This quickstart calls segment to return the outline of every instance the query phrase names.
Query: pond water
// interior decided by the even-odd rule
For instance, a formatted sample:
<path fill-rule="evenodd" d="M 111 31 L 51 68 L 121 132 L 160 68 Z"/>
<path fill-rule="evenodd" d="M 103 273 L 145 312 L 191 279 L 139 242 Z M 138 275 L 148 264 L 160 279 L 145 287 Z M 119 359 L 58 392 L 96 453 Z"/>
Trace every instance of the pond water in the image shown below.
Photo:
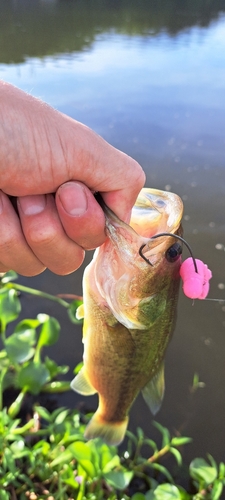
<path fill-rule="evenodd" d="M 184 1 L 168 0 L 153 2 L 143 0 L 138 2 L 99 0 L 92 3 L 87 1 L 27 0 L 0 0 L 0 77 L 41 98 L 61 111 L 90 126 L 112 144 L 135 158 L 143 167 L 147 176 L 146 186 L 174 191 L 181 196 L 185 203 L 184 233 L 196 256 L 203 259 L 213 271 L 210 297 L 225 299 L 225 9 L 223 1 Z M 177 326 L 166 356 L 166 395 L 157 420 L 174 432 L 179 431 L 195 440 L 186 449 L 187 460 L 210 453 L 218 460 L 224 460 L 225 378 L 225 303 L 198 301 L 194 304 L 180 293 Z M 54 355 L 59 364 L 70 364 L 71 370 L 82 358 L 81 329 L 70 324 L 64 312 L 55 308 L 53 304 L 22 297 L 26 315 L 31 317 L 42 311 L 56 316 L 62 324 L 62 335 Z M 58 277 L 48 272 L 34 278 L 20 278 L 21 283 L 52 293 L 80 293 L 83 268 L 70 276 Z M 142 427 L 150 437 L 156 433 L 151 425 L 152 417 L 140 396 L 135 403 L 131 412 L 130 428 Z M 63 396 L 62 404 L 76 405 L 81 398 L 73 393 Z M 195 372 L 199 375 L 202 387 L 193 394 L 191 388 Z M 86 398 L 85 402 L 92 410 L 96 405 L 96 398 Z M 91 259 L 88 253 L 85 264 Z"/>

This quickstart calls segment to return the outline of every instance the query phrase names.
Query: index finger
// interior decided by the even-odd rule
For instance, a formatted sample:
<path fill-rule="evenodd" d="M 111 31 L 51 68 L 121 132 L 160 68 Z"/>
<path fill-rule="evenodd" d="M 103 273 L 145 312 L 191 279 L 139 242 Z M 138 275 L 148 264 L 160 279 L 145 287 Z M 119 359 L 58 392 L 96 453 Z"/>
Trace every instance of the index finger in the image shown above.
<path fill-rule="evenodd" d="M 106 204 L 122 219 L 127 219 L 138 194 L 145 181 L 145 175 L 140 165 L 133 159 L 112 146 L 86 126 L 59 112 L 35 98 L 8 84 L 0 81 L 0 95 L 2 118 L 0 129 L 1 148 L 0 153 L 0 187 L 6 194 L 18 197 L 22 196 L 55 193 L 59 186 L 69 181 L 79 181 L 86 185 L 93 192 L 100 191 Z"/>

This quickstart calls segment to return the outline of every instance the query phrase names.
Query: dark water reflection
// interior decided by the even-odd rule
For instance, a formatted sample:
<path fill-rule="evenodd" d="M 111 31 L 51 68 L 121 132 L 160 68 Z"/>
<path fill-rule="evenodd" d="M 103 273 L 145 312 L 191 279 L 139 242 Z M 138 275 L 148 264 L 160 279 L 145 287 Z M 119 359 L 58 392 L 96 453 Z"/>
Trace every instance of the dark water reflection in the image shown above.
<path fill-rule="evenodd" d="M 163 31 L 174 37 L 180 32 L 195 26 L 206 27 L 225 10 L 224 0 L 182 0 L 182 6 L 180 0 L 160 0 L 156 1 L 138 0 L 95 0 L 94 6 L 87 0 L 31 0 L 0 0 L 1 15 L 0 20 L 0 62 L 23 62 L 27 57 L 40 57 L 58 53 L 80 51 L 90 46 L 98 33 L 108 32 L 113 29 L 118 33 L 131 35 L 154 36 Z"/>
<path fill-rule="evenodd" d="M 94 9 L 87 1 L 0 1 L 0 77 L 42 98 L 62 111 L 89 125 L 113 144 L 136 158 L 146 170 L 148 186 L 174 190 L 183 198 L 185 205 L 184 225 L 185 237 L 193 247 L 196 256 L 204 259 L 213 271 L 213 278 L 210 297 L 225 298 L 225 134 L 225 10 L 223 1 L 184 1 L 166 0 L 158 2 L 96 1 Z M 225 303 L 201 302 L 192 303 L 181 294 L 177 327 L 166 357 L 166 394 L 163 406 L 157 418 L 163 424 L 193 437 L 194 442 L 187 451 L 187 459 L 210 452 L 215 458 L 224 460 L 225 376 Z M 82 359 L 81 329 L 70 324 L 64 311 L 56 310 L 52 304 L 23 297 L 26 315 L 33 316 L 42 311 L 57 316 L 62 323 L 62 335 L 55 356 L 59 363 L 73 366 Z M 81 293 L 81 280 L 83 269 L 70 276 L 62 278 L 48 272 L 32 279 L 20 278 L 22 283 L 53 293 Z M 151 418 L 143 400 L 139 397 L 131 413 L 131 429 L 139 425 L 152 435 Z M 191 396 L 190 391 L 194 373 L 198 373 L 205 386 Z M 72 405 L 80 399 L 71 394 L 63 400 Z"/>

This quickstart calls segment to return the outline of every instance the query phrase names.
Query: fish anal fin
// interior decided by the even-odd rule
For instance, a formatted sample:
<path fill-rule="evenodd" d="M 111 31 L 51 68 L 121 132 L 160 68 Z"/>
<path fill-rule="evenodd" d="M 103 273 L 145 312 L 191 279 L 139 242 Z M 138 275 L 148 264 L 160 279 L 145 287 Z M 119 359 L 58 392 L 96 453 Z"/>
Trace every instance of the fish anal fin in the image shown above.
<path fill-rule="evenodd" d="M 76 310 L 76 318 L 79 320 L 84 318 L 84 307 L 82 303 Z"/>
<path fill-rule="evenodd" d="M 85 372 L 85 370 L 83 366 L 71 383 L 71 388 L 78 393 L 84 395 L 92 395 L 96 393 L 97 392 L 94 388 L 90 383 Z"/>
<path fill-rule="evenodd" d="M 128 416 L 123 421 L 117 422 L 108 422 L 101 418 L 97 411 L 92 418 L 86 428 L 84 435 L 86 439 L 100 438 L 98 437 L 102 438 L 105 443 L 109 445 L 117 446 L 123 441 L 127 427 L 128 423 Z"/>
<path fill-rule="evenodd" d="M 158 371 L 154 376 L 147 384 L 142 391 L 142 394 L 148 406 L 153 414 L 154 415 L 158 412 L 161 406 L 165 390 L 164 371 L 164 363 L 162 363 Z"/>

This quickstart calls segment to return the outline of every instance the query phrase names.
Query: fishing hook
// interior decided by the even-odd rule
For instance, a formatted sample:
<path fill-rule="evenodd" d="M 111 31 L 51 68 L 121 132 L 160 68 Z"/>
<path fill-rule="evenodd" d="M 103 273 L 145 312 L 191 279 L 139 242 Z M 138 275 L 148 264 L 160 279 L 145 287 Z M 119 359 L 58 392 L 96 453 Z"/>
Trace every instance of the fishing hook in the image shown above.
<path fill-rule="evenodd" d="M 188 249 L 194 264 L 195 272 L 198 273 L 198 270 L 196 261 L 191 248 L 190 246 L 185 239 L 178 235 L 165 232 L 152 236 L 149 241 L 149 242 L 159 237 L 165 236 L 169 236 L 179 240 L 183 242 Z M 144 245 L 143 243 L 139 249 L 139 254 L 149 265 L 153 266 L 149 259 L 146 258 L 143 253 L 143 249 L 147 244 L 146 242 Z"/>

